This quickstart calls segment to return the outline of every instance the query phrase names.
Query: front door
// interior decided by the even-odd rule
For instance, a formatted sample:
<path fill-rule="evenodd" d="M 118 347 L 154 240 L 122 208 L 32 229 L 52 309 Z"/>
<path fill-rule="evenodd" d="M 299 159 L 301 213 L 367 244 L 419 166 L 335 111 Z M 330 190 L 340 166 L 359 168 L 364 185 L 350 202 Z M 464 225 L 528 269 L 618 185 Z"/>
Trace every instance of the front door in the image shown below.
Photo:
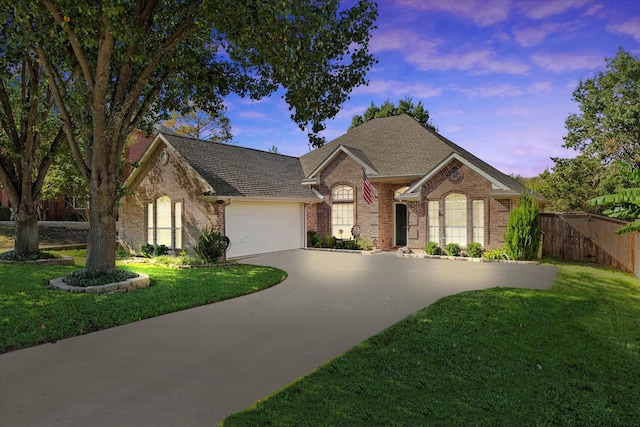
<path fill-rule="evenodd" d="M 407 206 L 399 203 L 395 205 L 395 246 L 401 246 L 403 247 L 407 245 Z"/>

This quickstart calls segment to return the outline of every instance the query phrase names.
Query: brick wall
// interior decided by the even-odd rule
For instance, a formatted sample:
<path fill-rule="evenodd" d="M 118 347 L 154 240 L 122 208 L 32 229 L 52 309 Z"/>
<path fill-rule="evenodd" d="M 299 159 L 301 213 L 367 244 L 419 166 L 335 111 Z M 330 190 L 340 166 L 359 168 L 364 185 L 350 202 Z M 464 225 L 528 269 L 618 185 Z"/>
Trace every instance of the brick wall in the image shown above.
<path fill-rule="evenodd" d="M 452 161 L 423 185 L 421 201 L 403 203 L 407 206 L 407 246 L 416 249 L 424 248 L 428 239 L 428 202 L 435 199 L 440 203 L 439 230 L 440 236 L 445 236 L 444 211 L 445 197 L 452 193 L 459 193 L 467 196 L 467 242 L 473 241 L 472 215 L 473 211 L 473 200 L 482 200 L 484 204 L 484 242 L 481 242 L 487 250 L 504 245 L 503 237 L 511 206 L 516 200 L 497 200 L 490 197 L 492 183 L 456 159 Z M 371 181 L 376 198 L 370 206 L 362 199 L 362 169 L 360 165 L 344 153 L 340 153 L 321 173 L 319 185 L 315 187 L 325 198 L 324 202 L 309 208 L 307 222 L 308 229 L 317 231 L 321 236 L 331 232 L 331 188 L 340 184 L 353 186 L 355 193 L 355 223 L 361 226 L 361 237 L 371 240 L 376 240 L 378 248 L 387 249 L 395 247 L 395 206 L 398 202 L 394 198 L 394 191 L 402 187 L 412 185 L 411 181 L 391 183 Z M 454 183 L 448 177 L 449 170 L 457 166 L 463 178 Z"/>
<path fill-rule="evenodd" d="M 141 165 L 143 169 L 136 180 L 130 187 L 130 192 L 119 205 L 118 232 L 120 240 L 138 252 L 141 246 L 147 243 L 147 205 L 162 196 L 167 196 L 172 200 L 172 211 L 175 206 L 173 202 L 182 202 L 182 248 L 188 248 L 196 245 L 199 231 L 208 227 L 215 227 L 224 231 L 224 205 L 211 201 L 202 201 L 197 198 L 208 188 L 197 176 L 171 149 L 167 149 L 163 144 L 159 144 L 145 165 Z M 169 154 L 169 162 L 164 165 L 160 164 L 157 159 L 160 152 L 166 148 Z"/>

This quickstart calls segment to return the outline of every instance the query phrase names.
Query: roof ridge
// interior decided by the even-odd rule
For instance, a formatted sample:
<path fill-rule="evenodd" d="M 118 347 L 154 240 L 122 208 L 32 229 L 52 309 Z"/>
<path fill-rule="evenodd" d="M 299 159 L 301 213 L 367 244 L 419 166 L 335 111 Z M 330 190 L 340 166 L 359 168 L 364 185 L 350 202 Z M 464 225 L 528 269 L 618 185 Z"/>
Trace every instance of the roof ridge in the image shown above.
<path fill-rule="evenodd" d="M 220 146 L 248 150 L 261 153 L 274 155 L 283 157 L 299 159 L 299 157 L 280 153 L 276 153 L 269 151 L 254 148 L 245 146 L 219 142 L 200 139 L 181 135 L 173 134 L 169 134 L 163 133 L 164 137 L 179 138 L 190 140 L 197 142 L 201 142 L 209 144 L 215 144 Z"/>

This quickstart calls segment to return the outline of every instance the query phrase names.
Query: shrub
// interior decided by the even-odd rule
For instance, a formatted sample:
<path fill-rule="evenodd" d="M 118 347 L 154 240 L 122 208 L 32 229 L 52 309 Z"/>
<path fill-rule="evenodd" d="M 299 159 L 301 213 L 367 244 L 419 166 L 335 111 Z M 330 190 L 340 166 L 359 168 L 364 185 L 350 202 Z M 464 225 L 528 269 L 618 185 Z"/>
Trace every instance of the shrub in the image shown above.
<path fill-rule="evenodd" d="M 216 229 L 212 228 L 208 228 L 200 231 L 198 240 L 198 244 L 195 248 L 196 254 L 207 262 L 214 262 L 224 254 L 226 246 L 226 244 L 223 239 L 223 235 Z"/>
<path fill-rule="evenodd" d="M 89 272 L 85 269 L 72 272 L 64 276 L 63 280 L 67 285 L 80 287 L 99 286 L 124 281 L 138 276 L 138 274 L 127 270 L 117 270 L 107 273 L 95 273 Z"/>
<path fill-rule="evenodd" d="M 482 257 L 485 259 L 493 260 L 497 260 L 508 259 L 508 257 L 504 248 L 499 248 L 487 251 L 486 251 L 482 253 Z"/>
<path fill-rule="evenodd" d="M 312 230 L 308 230 L 307 233 L 307 243 L 309 247 L 311 247 L 318 248 L 322 246 L 322 239 L 318 236 L 316 231 Z"/>
<path fill-rule="evenodd" d="M 328 233 L 325 237 L 323 246 L 326 248 L 336 248 L 336 238 L 333 236 L 329 234 Z"/>
<path fill-rule="evenodd" d="M 368 251 L 373 249 L 373 245 L 371 241 L 364 239 L 358 238 L 356 240 L 358 248 L 358 249 Z"/>
<path fill-rule="evenodd" d="M 431 255 L 441 255 L 442 251 L 438 244 L 437 243 L 432 241 L 433 242 L 429 242 L 425 247 L 425 250 L 426 254 Z"/>
<path fill-rule="evenodd" d="M 461 250 L 459 244 L 455 243 L 450 243 L 445 246 L 445 250 L 448 256 L 452 256 L 456 257 L 461 255 L 460 254 Z"/>
<path fill-rule="evenodd" d="M 144 244 L 141 249 L 141 253 L 147 258 L 167 255 L 169 253 L 169 249 L 164 245 L 158 245 Z"/>
<path fill-rule="evenodd" d="M 55 259 L 59 257 L 51 253 L 41 251 L 31 254 L 25 254 L 14 250 L 10 250 L 0 254 L 0 260 L 9 261 L 32 261 L 44 259 Z"/>
<path fill-rule="evenodd" d="M 0 221 L 9 221 L 11 217 L 11 211 L 9 207 L 4 206 L 0 206 Z"/>
<path fill-rule="evenodd" d="M 336 248 L 340 249 L 353 250 L 359 250 L 359 246 L 356 240 L 348 239 L 350 240 L 337 240 L 336 243 Z"/>
<path fill-rule="evenodd" d="M 467 244 L 467 246 L 466 251 L 468 256 L 477 258 L 482 256 L 483 251 L 480 243 L 474 242 Z"/>
<path fill-rule="evenodd" d="M 511 211 L 504 236 L 506 253 L 511 259 L 518 260 L 531 260 L 537 257 L 538 250 L 541 236 L 541 231 L 539 227 L 539 217 L 538 208 L 533 198 L 525 191 L 522 195 L 519 206 Z"/>

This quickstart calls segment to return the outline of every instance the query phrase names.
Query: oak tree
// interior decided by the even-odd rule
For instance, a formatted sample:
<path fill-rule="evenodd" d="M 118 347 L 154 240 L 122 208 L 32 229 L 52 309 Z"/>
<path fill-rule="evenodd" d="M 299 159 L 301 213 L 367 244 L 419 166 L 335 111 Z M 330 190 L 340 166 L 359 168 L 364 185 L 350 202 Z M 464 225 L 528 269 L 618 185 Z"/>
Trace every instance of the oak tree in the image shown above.
<path fill-rule="evenodd" d="M 353 88 L 365 82 L 365 75 L 375 61 L 368 51 L 370 32 L 377 16 L 377 7 L 370 0 L 360 0 L 350 8 L 341 9 L 338 0 L 292 1 L 267 0 L 259 2 L 251 0 L 90 0 L 83 2 L 64 0 L 24 0 L 2 8 L 0 19 L 11 13 L 16 15 L 9 22 L 12 31 L 26 39 L 48 76 L 50 88 L 62 121 L 62 126 L 75 160 L 88 183 L 90 198 L 90 226 L 87 251 L 87 268 L 91 273 L 115 270 L 116 206 L 121 160 L 127 135 L 137 128 L 147 128 L 151 122 L 167 118 L 166 111 L 183 111 L 190 102 L 212 115 L 220 111 L 223 98 L 232 92 L 258 100 L 284 87 L 283 97 L 290 107 L 291 117 L 302 129 L 306 129 L 313 144 L 320 145 L 323 141 L 315 135 L 324 128 L 324 121 L 337 113 Z"/>

